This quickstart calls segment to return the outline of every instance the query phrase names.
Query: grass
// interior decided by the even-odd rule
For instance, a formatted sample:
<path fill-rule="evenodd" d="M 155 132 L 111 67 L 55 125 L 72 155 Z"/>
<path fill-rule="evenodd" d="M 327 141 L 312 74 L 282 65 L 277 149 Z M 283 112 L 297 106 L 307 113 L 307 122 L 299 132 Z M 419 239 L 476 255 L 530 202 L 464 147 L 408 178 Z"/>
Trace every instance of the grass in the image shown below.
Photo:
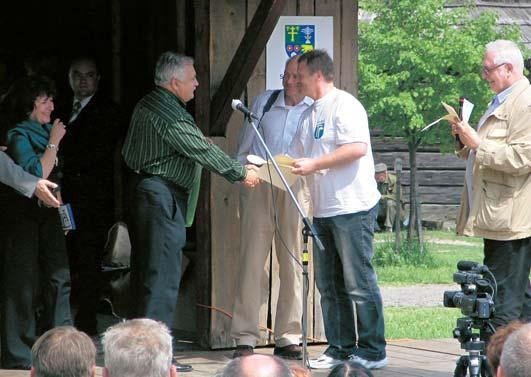
<path fill-rule="evenodd" d="M 456 319 L 462 316 L 459 309 L 453 308 L 431 308 L 387 307 L 384 309 L 385 327 L 385 335 L 387 339 L 431 339 L 452 338 L 452 331 L 456 325 Z"/>
<path fill-rule="evenodd" d="M 457 236 L 454 232 L 432 231 L 426 231 L 424 235 L 428 257 L 420 257 L 415 253 L 414 247 L 404 252 L 402 257 L 398 258 L 394 255 L 394 234 L 382 233 L 376 234 L 374 263 L 380 285 L 448 284 L 452 284 L 453 273 L 457 271 L 456 265 L 459 260 L 467 260 L 482 262 L 483 256 L 483 246 L 482 239 Z M 458 308 L 431 307 L 427 308 L 417 307 L 385 307 L 384 312 L 387 339 L 429 339 L 452 338 L 452 331 L 456 325 L 456 319 L 463 316 Z M 456 283 L 455 290 L 460 289 Z M 406 239 L 404 233 L 402 239 Z"/>
<path fill-rule="evenodd" d="M 451 232 L 433 231 L 425 231 L 426 249 L 429 255 L 430 253 L 429 261 L 415 265 L 404 263 L 397 265 L 390 264 L 380 265 L 374 263 L 380 285 L 402 285 L 425 284 L 453 284 L 452 278 L 455 271 L 457 262 L 461 260 L 469 260 L 477 262 L 482 262 L 483 256 L 483 245 L 481 239 L 458 236 Z M 382 233 L 376 235 L 375 240 L 375 259 L 377 263 L 382 248 L 394 249 L 394 234 Z"/>

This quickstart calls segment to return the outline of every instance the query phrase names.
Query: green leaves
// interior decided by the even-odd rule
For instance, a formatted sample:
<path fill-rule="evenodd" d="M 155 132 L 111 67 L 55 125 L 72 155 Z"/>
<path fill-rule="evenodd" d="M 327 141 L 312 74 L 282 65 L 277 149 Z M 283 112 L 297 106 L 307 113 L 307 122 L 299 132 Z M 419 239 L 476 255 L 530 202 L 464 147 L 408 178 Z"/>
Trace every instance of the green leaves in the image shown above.
<path fill-rule="evenodd" d="M 444 101 L 456 107 L 460 96 L 465 96 L 477 106 L 472 115 L 472 123 L 476 123 L 492 94 L 481 78 L 481 64 L 486 43 L 499 38 L 521 40 L 518 26 L 500 27 L 496 25 L 497 16 L 491 12 L 479 12 L 473 5 L 457 8 L 444 8 L 445 0 L 360 0 L 360 9 L 377 15 L 370 23 L 360 23 L 359 48 L 359 97 L 369 113 L 371 127 L 382 128 L 391 135 L 419 138 L 428 143 L 439 142 L 449 145 L 454 143 L 448 127 L 433 127 L 430 132 L 419 134 L 419 130 L 427 124 L 443 116 L 445 112 L 440 102 Z"/>

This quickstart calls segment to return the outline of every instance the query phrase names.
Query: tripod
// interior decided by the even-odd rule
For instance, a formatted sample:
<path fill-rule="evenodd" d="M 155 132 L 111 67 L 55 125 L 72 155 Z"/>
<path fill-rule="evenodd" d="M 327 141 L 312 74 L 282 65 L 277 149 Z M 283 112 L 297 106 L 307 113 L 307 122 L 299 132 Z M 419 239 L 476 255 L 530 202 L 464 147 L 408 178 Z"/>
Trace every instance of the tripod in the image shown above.
<path fill-rule="evenodd" d="M 464 317 L 457 320 L 457 326 L 453 331 L 454 338 L 457 338 L 461 344 L 461 348 L 467 351 L 468 355 L 460 356 L 456 363 L 456 367 L 454 371 L 454 377 L 466 377 L 468 372 L 470 377 L 492 377 L 485 354 L 485 342 L 480 334 L 489 332 L 493 333 L 495 330 L 489 319 L 475 319 L 468 317 Z M 474 328 L 479 329 L 481 333 L 473 332 Z"/>

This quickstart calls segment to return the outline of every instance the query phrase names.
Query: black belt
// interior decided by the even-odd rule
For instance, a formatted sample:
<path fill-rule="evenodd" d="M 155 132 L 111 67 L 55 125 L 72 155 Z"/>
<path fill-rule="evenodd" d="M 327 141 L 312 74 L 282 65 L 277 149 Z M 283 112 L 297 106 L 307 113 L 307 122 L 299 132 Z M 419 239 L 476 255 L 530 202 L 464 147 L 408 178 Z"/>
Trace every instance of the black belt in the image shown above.
<path fill-rule="evenodd" d="M 149 173 L 142 171 L 133 171 L 134 174 L 139 177 L 145 179 L 155 178 L 155 179 L 159 180 L 169 187 L 181 193 L 187 195 L 189 191 L 185 188 L 171 181 L 160 176 Z"/>

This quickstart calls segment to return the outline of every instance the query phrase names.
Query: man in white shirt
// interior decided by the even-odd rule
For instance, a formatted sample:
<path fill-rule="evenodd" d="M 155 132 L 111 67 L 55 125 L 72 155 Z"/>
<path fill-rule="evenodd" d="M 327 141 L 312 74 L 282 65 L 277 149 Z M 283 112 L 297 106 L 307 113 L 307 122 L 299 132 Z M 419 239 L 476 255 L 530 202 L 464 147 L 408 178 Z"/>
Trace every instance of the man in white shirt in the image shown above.
<path fill-rule="evenodd" d="M 302 274 L 297 262 L 300 258 L 302 241 L 301 234 L 302 221 L 287 192 L 268 184 L 262 184 L 253 189 L 241 186 L 240 205 L 240 274 L 234 303 L 231 335 L 236 339 L 237 347 L 233 357 L 246 356 L 252 354 L 260 335 L 258 325 L 265 263 L 271 250 L 273 239 L 279 266 L 280 287 L 275 320 L 275 356 L 291 359 L 302 359 L 302 353 L 299 344 L 301 340 L 302 292 Z M 301 94 L 297 85 L 297 58 L 292 58 L 287 61 L 282 79 L 283 91 L 266 91 L 257 97 L 251 110 L 261 118 L 257 126 L 273 156 L 286 153 L 294 135 L 302 112 L 308 108 L 312 101 Z M 251 125 L 245 123 L 240 136 L 237 157 L 240 163 L 247 164 L 247 155 L 252 154 L 267 160 L 268 158 Z M 304 183 L 300 180 L 291 187 L 301 203 L 304 201 Z"/>
<path fill-rule="evenodd" d="M 311 197 L 315 229 L 324 246 L 324 251 L 314 249 L 316 283 L 321 295 L 321 302 L 325 332 L 329 346 L 323 355 L 309 363 L 312 368 L 330 368 L 348 358 L 369 368 L 381 368 L 387 364 L 385 348 L 383 306 L 375 272 L 372 266 L 374 224 L 380 197 L 374 177 L 374 165 L 371 148 L 367 115 L 362 105 L 350 94 L 334 87 L 334 70 L 332 60 L 324 50 L 314 50 L 300 56 L 298 69 L 299 83 L 302 93 L 315 100 L 313 105 L 303 113 L 289 153 L 294 157 L 300 157 L 294 161 L 293 173 L 306 176 Z"/>

